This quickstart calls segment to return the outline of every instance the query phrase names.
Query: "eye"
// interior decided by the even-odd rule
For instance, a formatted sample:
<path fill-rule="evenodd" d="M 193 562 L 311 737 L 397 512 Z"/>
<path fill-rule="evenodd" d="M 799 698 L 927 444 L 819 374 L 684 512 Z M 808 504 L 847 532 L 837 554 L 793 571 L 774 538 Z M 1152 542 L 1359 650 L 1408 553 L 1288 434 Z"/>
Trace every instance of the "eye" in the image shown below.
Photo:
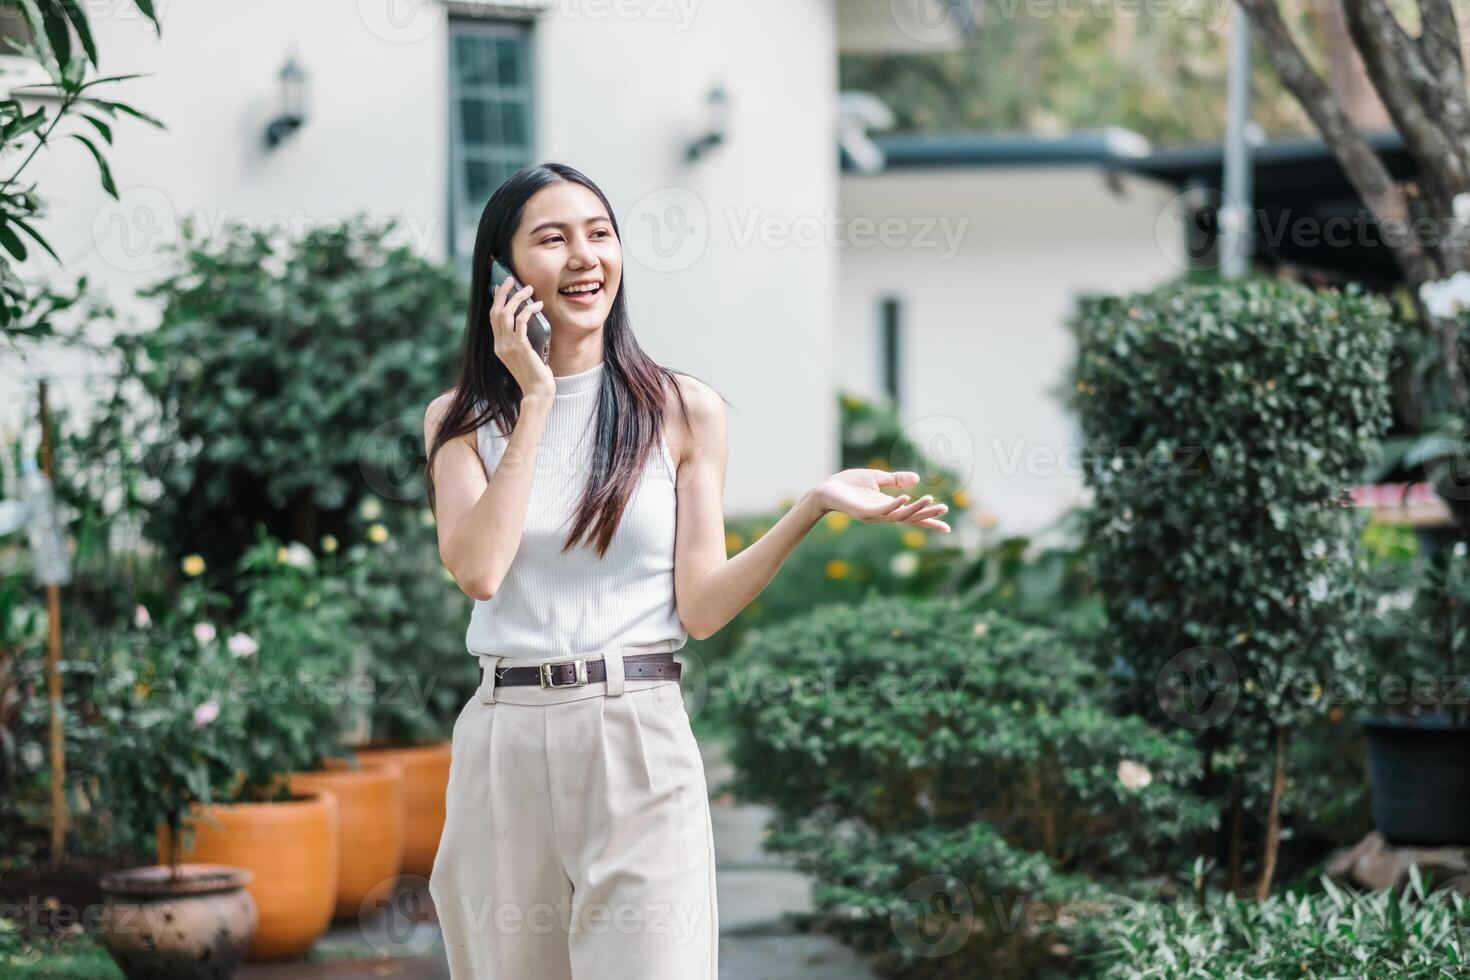
<path fill-rule="evenodd" d="M 610 235 L 610 231 L 607 229 L 597 229 L 593 234 L 598 234 L 604 237 L 608 237 Z"/>
<path fill-rule="evenodd" d="M 557 235 L 553 235 L 543 241 L 543 245 L 555 241 L 561 241 L 561 236 Z"/>

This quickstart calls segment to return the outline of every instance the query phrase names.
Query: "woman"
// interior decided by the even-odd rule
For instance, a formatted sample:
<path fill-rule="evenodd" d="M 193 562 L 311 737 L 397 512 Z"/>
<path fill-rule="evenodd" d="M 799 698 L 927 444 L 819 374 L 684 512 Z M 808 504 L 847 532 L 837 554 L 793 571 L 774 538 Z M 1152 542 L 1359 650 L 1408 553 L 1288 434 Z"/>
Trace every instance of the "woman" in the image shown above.
<path fill-rule="evenodd" d="M 446 823 L 429 884 L 455 980 L 700 980 L 717 977 L 717 911 L 707 790 L 701 761 L 680 696 L 674 650 L 715 633 L 762 591 L 804 535 L 830 510 L 868 522 L 904 522 L 948 532 L 941 503 L 882 492 L 917 483 L 917 473 L 848 469 L 815 485 L 755 544 L 727 561 L 722 506 L 727 446 L 724 407 L 711 387 L 655 364 L 638 345 L 629 325 L 618 227 L 606 197 L 587 177 L 566 165 L 546 164 L 517 172 L 496 190 L 482 213 L 474 251 L 470 307 L 458 387 L 434 399 L 425 416 L 430 504 L 436 515 L 441 559 L 461 588 L 475 599 L 466 645 L 481 661 L 481 684 L 454 724 Z M 552 324 L 549 358 L 543 359 L 527 339 L 527 319 L 539 310 Z M 497 257 L 525 286 L 489 289 L 491 263 Z"/>

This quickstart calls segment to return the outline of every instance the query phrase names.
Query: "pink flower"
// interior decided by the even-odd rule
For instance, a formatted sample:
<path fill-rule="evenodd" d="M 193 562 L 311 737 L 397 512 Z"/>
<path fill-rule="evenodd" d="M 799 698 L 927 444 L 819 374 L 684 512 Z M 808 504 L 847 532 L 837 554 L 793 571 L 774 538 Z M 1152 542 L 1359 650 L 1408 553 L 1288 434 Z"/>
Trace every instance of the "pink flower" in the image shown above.
<path fill-rule="evenodd" d="M 216 636 L 216 631 L 213 625 L 207 622 L 199 622 L 193 628 L 193 635 L 200 644 L 211 642 Z"/>
<path fill-rule="evenodd" d="M 248 633 L 239 632 L 231 635 L 227 643 L 228 650 L 237 658 L 241 658 L 253 655 L 258 649 L 258 645 Z"/>
<path fill-rule="evenodd" d="M 146 606 L 140 604 L 136 606 L 134 616 L 134 626 L 140 629 L 148 627 L 151 623 L 151 618 Z"/>
<path fill-rule="evenodd" d="M 201 728 L 213 721 L 218 717 L 220 710 L 219 704 L 214 701 L 208 701 L 199 705 L 193 712 L 193 721 L 196 728 Z"/>
<path fill-rule="evenodd" d="M 1122 760 L 1119 764 L 1117 773 L 1119 781 L 1126 787 L 1130 789 L 1141 789 L 1147 787 L 1152 781 L 1153 777 L 1151 772 L 1144 764 L 1131 760 Z"/>

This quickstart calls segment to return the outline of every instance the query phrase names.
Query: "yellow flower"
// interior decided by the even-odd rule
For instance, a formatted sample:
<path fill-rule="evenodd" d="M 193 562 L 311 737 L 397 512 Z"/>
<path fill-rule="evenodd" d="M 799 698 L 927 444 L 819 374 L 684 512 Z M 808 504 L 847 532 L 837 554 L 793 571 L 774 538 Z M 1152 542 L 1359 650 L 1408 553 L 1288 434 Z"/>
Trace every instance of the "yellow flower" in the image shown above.
<path fill-rule="evenodd" d="M 869 459 L 867 466 L 871 468 L 887 470 L 887 460 L 881 457 L 876 457 L 876 456 Z"/>
<path fill-rule="evenodd" d="M 322 537 L 321 542 L 322 550 L 326 553 L 331 553 L 336 551 L 338 547 L 338 541 L 334 536 L 329 534 Z"/>
<path fill-rule="evenodd" d="M 734 531 L 727 531 L 725 538 L 727 553 L 737 551 L 742 547 L 744 540 L 740 534 Z"/>
<path fill-rule="evenodd" d="M 838 511 L 832 511 L 824 519 L 830 528 L 835 533 L 840 533 L 846 530 L 851 524 L 851 517 L 845 513 Z"/>
<path fill-rule="evenodd" d="M 825 568 L 825 572 L 828 577 L 832 579 L 841 579 L 846 577 L 849 573 L 849 567 L 848 563 L 841 559 L 832 559 L 827 562 Z"/>
<path fill-rule="evenodd" d="M 198 553 L 186 556 L 182 561 L 181 566 L 185 574 L 191 577 L 196 577 L 203 573 L 205 569 L 205 561 Z"/>
<path fill-rule="evenodd" d="M 843 394 L 842 399 L 844 406 L 851 410 L 861 409 L 864 405 L 863 400 L 855 396 L 848 394 Z"/>
<path fill-rule="evenodd" d="M 953 494 L 951 499 L 955 507 L 962 508 L 968 508 L 971 502 L 968 494 L 965 490 L 960 489 Z"/>
<path fill-rule="evenodd" d="M 368 536 L 371 541 L 377 544 L 381 544 L 387 540 L 389 536 L 388 530 L 382 523 L 374 523 L 368 529 Z"/>
<path fill-rule="evenodd" d="M 146 698 L 151 692 L 151 686 L 144 682 L 140 681 L 134 684 L 134 693 L 139 698 Z"/>
<path fill-rule="evenodd" d="M 906 530 L 902 535 L 902 541 L 905 547 L 913 549 L 920 549 L 924 547 L 926 538 L 923 532 L 915 529 Z"/>
<path fill-rule="evenodd" d="M 989 530 L 997 526 L 999 522 L 998 516 L 993 512 L 989 510 L 981 510 L 975 513 L 974 519 L 976 524 L 983 529 Z"/>
<path fill-rule="evenodd" d="M 289 554 L 288 549 L 284 546 L 278 547 L 277 558 L 278 563 L 287 563 L 289 559 Z"/>

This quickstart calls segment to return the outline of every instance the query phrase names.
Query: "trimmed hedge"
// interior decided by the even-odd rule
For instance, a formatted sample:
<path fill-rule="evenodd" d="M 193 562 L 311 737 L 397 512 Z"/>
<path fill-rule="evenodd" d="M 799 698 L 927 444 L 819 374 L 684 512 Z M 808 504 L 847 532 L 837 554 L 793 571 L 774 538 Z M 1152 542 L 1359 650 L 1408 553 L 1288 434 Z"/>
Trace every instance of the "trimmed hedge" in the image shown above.
<path fill-rule="evenodd" d="M 893 966 L 994 976 L 1027 976 L 1052 945 L 1042 936 L 1008 927 L 1003 914 L 1017 899 L 1051 906 L 1097 895 L 1093 880 L 1128 890 L 1180 862 L 1177 842 L 1214 825 L 1216 812 L 1184 789 L 1201 775 L 1200 756 L 1183 732 L 1158 730 L 1138 717 L 1120 717 L 1107 709 L 1106 674 L 1047 628 L 1023 625 L 959 599 L 874 598 L 855 606 L 829 605 L 751 636 L 713 696 L 731 722 L 737 793 L 775 805 L 769 846 L 814 876 L 818 925 Z M 908 933 L 933 934 L 913 923 L 914 888 L 938 876 L 969 901 L 974 914 L 963 919 L 964 949 L 938 958 Z"/>

